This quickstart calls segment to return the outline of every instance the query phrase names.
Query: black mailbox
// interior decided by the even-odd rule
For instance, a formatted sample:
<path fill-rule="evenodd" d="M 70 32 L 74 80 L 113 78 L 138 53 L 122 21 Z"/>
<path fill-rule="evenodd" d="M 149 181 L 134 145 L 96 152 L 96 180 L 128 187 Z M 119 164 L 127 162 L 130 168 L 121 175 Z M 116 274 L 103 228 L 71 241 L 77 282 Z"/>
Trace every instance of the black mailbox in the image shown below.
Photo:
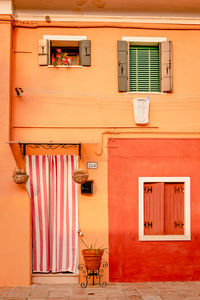
<path fill-rule="evenodd" d="M 93 194 L 93 181 L 88 181 L 82 184 L 81 185 L 81 194 Z"/>

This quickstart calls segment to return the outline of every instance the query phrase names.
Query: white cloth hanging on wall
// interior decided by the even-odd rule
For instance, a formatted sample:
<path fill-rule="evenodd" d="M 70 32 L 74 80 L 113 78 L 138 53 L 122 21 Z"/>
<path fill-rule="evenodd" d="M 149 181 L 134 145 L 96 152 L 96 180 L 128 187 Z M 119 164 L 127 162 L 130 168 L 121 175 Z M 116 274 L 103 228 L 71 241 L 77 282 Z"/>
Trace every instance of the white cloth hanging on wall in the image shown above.
<path fill-rule="evenodd" d="M 133 100 L 134 112 L 135 123 L 138 124 L 147 124 L 149 121 L 149 96 L 146 100 L 146 98 L 136 98 Z"/>

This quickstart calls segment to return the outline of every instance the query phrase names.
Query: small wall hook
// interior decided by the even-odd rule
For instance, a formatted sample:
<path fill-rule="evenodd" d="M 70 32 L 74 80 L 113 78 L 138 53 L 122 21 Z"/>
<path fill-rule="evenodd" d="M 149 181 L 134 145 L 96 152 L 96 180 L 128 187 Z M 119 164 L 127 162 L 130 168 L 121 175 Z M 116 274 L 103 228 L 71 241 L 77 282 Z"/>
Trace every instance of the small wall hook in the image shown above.
<path fill-rule="evenodd" d="M 23 92 L 24 92 L 22 88 L 15 88 L 15 89 L 17 96 L 21 96 Z"/>

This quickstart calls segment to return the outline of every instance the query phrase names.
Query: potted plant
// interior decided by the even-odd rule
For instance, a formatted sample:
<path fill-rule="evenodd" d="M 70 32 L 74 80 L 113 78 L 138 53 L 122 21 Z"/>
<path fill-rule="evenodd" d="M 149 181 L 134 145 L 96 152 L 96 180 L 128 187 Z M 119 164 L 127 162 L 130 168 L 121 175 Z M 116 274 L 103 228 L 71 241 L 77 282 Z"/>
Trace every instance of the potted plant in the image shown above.
<path fill-rule="evenodd" d="M 71 65 L 73 59 L 69 56 L 67 52 L 63 51 L 63 53 L 61 49 L 56 49 L 57 52 L 54 54 L 52 54 L 52 64 L 53 66 L 62 65 Z"/>
<path fill-rule="evenodd" d="M 97 248 L 94 243 L 94 245 L 91 244 L 90 246 L 87 245 L 83 239 L 81 239 L 82 243 L 85 245 L 86 249 L 83 249 L 82 252 L 83 258 L 84 256 L 85 265 L 88 271 L 89 270 L 98 270 L 100 266 L 103 254 L 105 249 L 107 248 Z"/>

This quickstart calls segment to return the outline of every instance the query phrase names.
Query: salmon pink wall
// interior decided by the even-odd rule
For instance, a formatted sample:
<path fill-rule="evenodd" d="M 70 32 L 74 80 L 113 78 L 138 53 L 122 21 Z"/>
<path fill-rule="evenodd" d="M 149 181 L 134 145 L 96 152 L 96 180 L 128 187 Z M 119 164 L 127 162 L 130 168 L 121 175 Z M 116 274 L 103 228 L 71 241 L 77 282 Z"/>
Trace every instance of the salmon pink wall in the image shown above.
<path fill-rule="evenodd" d="M 109 222 L 109 249 L 110 281 L 160 281 L 183 280 L 200 280 L 200 275 L 199 271 L 200 267 L 200 236 L 199 221 L 200 217 L 199 200 L 200 164 L 200 139 L 109 139 L 108 150 L 108 200 Z M 191 181 L 191 241 L 138 241 L 138 177 L 190 177 Z"/>

